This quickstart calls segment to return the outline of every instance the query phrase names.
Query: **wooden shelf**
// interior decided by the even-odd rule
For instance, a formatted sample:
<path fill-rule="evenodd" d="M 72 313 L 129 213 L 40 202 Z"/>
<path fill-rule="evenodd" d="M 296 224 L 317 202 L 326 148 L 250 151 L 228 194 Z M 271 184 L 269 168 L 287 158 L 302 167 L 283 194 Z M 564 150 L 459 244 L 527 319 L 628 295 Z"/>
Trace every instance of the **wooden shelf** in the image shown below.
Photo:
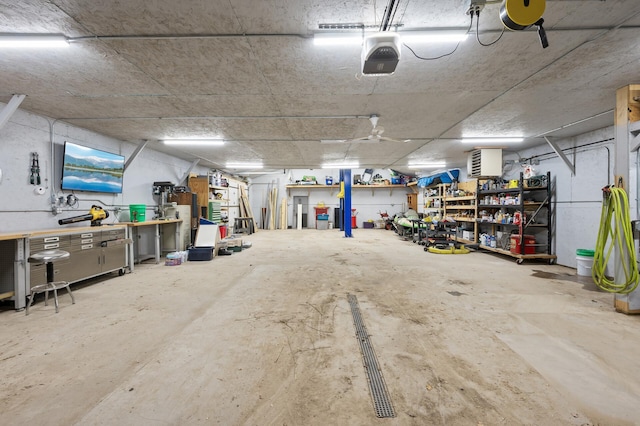
<path fill-rule="evenodd" d="M 452 217 L 455 221 L 460 222 L 475 223 L 476 221 L 476 219 L 475 218 L 459 217 Z"/>
<path fill-rule="evenodd" d="M 460 237 L 455 236 L 451 238 L 457 242 L 468 244 L 475 244 L 475 242 L 467 239 Z"/>
<path fill-rule="evenodd" d="M 313 189 L 328 189 L 332 190 L 341 188 L 339 184 L 330 185 L 316 184 L 311 184 L 307 185 L 301 184 L 294 184 L 290 185 L 286 185 L 287 191 L 294 189 L 305 189 L 309 192 Z M 389 189 L 391 195 L 393 190 L 400 188 L 407 190 L 408 185 L 394 184 L 396 185 L 391 184 L 389 185 L 351 185 L 352 190 L 355 189 L 370 189 L 372 192 L 372 196 L 376 189 Z"/>
<path fill-rule="evenodd" d="M 475 200 L 476 198 L 476 196 L 475 195 L 471 195 L 469 196 L 449 197 L 444 197 L 445 201 L 447 202 L 464 201 Z"/>
<path fill-rule="evenodd" d="M 476 194 L 477 190 L 477 179 L 470 180 L 458 183 L 458 189 L 464 193 L 473 195 L 449 196 L 445 191 L 443 200 L 444 212 L 444 218 L 450 218 L 457 223 L 459 228 L 471 233 L 472 239 L 455 238 L 455 241 L 471 244 L 475 244 L 478 234 L 478 226 L 476 220 L 478 206 Z M 465 210 L 467 215 L 462 215 Z"/>
<path fill-rule="evenodd" d="M 512 253 L 511 251 L 497 248 L 493 248 L 488 246 L 483 245 L 479 245 L 479 249 L 480 248 L 487 251 L 494 252 L 503 255 L 509 256 L 515 258 L 519 260 L 530 260 L 541 259 L 554 260 L 558 257 L 556 255 L 540 253 L 530 254 L 520 254 Z"/>
<path fill-rule="evenodd" d="M 452 210 L 475 210 L 477 206 L 473 205 L 451 205 L 447 204 L 446 207 L 447 210 L 451 209 Z"/>

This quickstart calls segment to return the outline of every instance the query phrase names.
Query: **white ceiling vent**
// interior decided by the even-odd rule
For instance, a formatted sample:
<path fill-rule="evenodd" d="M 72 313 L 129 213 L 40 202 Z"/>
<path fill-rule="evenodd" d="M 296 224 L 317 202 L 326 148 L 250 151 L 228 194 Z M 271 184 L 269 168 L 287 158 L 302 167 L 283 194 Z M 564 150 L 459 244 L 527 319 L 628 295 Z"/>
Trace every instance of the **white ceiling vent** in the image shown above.
<path fill-rule="evenodd" d="M 502 149 L 476 149 L 470 153 L 468 157 L 467 172 L 469 177 L 497 177 L 502 175 L 503 164 L 502 157 Z"/>

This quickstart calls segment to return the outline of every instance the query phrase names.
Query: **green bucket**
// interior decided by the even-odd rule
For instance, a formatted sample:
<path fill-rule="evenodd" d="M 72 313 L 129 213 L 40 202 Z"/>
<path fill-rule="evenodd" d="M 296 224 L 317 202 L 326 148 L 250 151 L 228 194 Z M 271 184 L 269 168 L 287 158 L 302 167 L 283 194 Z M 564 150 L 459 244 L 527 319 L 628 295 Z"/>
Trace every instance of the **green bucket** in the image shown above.
<path fill-rule="evenodd" d="M 584 249 L 578 249 L 576 250 L 576 254 L 577 256 L 590 257 L 594 257 L 595 253 L 595 251 L 594 250 Z"/>
<path fill-rule="evenodd" d="M 144 204 L 130 204 L 129 209 L 130 207 L 130 221 L 135 222 L 143 222 L 145 221 L 146 209 L 146 205 Z"/>

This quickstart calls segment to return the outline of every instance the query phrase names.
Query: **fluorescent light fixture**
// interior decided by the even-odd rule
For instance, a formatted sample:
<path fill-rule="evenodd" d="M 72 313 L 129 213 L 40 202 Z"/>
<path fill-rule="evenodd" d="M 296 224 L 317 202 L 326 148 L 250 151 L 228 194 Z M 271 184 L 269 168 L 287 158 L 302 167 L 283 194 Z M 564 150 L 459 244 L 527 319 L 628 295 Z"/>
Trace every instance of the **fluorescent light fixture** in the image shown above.
<path fill-rule="evenodd" d="M 69 47 L 69 43 L 66 37 L 62 35 L 49 35 L 27 34 L 17 34 L 13 35 L 9 34 L 0 34 L 0 48 L 52 48 Z"/>
<path fill-rule="evenodd" d="M 524 141 L 524 138 L 520 137 L 494 137 L 492 138 L 465 138 L 461 139 L 461 142 L 467 144 L 475 144 L 496 143 L 520 143 Z"/>
<path fill-rule="evenodd" d="M 424 163 L 408 164 L 409 169 L 410 168 L 423 169 L 430 168 L 442 168 L 446 167 L 446 163 L 444 162 L 435 162 L 431 163 Z"/>
<path fill-rule="evenodd" d="M 428 31 L 399 31 L 398 33 L 401 37 L 402 42 L 409 43 L 458 43 L 466 40 L 469 34 L 465 32 L 441 30 L 443 31 L 433 30 Z"/>
<path fill-rule="evenodd" d="M 239 163 L 230 162 L 226 163 L 226 168 L 236 168 L 234 169 L 243 168 L 251 169 L 256 168 L 263 168 L 263 163 L 253 162 L 252 164 L 251 162 L 245 163 Z"/>
<path fill-rule="evenodd" d="M 314 45 L 319 46 L 332 46 L 345 45 L 358 46 L 362 45 L 363 39 L 363 35 L 362 30 L 358 32 L 344 32 L 322 33 L 315 33 L 313 40 Z"/>
<path fill-rule="evenodd" d="M 324 169 L 351 169 L 358 168 L 359 166 L 359 162 L 345 162 L 341 163 L 326 163 L 322 165 L 323 170 Z"/>
<path fill-rule="evenodd" d="M 224 144 L 224 140 L 220 139 L 167 139 L 162 142 L 167 145 L 172 145 L 193 146 L 218 146 Z"/>

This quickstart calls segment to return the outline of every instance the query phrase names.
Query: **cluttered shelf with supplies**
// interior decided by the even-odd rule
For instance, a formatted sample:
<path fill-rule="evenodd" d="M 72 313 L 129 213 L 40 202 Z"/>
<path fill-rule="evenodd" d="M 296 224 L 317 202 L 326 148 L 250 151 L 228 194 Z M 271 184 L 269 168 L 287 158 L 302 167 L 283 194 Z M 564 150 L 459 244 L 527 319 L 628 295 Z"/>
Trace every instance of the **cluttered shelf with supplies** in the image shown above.
<path fill-rule="evenodd" d="M 553 194 L 551 176 L 549 172 L 543 175 L 527 174 L 522 172 L 517 179 L 481 178 L 444 185 L 437 183 L 425 187 L 425 207 L 422 214 L 408 210 L 394 219 L 394 228 L 401 238 L 425 245 L 425 251 L 444 254 L 465 254 L 473 250 L 482 250 L 515 258 L 518 264 L 526 260 L 544 260 L 554 264 L 556 257 L 552 252 L 553 220 L 552 198 Z"/>
<path fill-rule="evenodd" d="M 551 176 L 549 172 L 544 175 L 534 175 L 521 172 L 518 179 L 507 180 L 495 179 L 478 180 L 478 213 L 477 222 L 479 229 L 479 248 L 516 258 L 519 264 L 526 259 L 543 259 L 553 263 L 557 257 L 552 252 L 552 213 L 552 194 Z"/>
<path fill-rule="evenodd" d="M 389 189 L 391 195 L 394 189 L 400 188 L 403 189 L 411 188 L 415 181 L 412 177 L 396 174 L 392 174 L 388 179 L 379 174 L 374 174 L 374 169 L 365 169 L 363 174 L 355 174 L 353 175 L 351 188 L 356 190 L 363 189 L 367 189 L 371 190 L 373 196 L 374 190 L 381 189 Z M 306 175 L 300 179 L 285 186 L 288 192 L 294 189 L 306 189 L 308 193 L 313 189 L 322 189 L 329 190 L 332 195 L 334 191 L 340 190 L 340 184 L 331 176 L 326 176 L 323 182 L 319 181 L 316 176 Z"/>

